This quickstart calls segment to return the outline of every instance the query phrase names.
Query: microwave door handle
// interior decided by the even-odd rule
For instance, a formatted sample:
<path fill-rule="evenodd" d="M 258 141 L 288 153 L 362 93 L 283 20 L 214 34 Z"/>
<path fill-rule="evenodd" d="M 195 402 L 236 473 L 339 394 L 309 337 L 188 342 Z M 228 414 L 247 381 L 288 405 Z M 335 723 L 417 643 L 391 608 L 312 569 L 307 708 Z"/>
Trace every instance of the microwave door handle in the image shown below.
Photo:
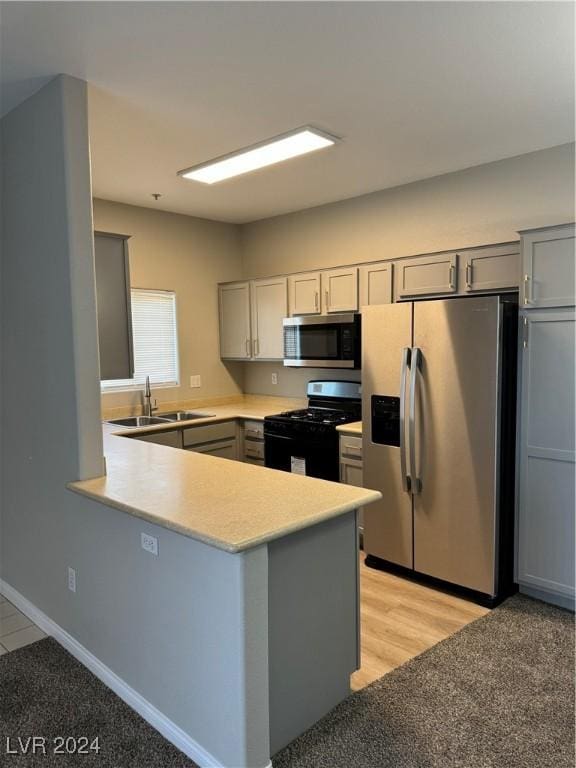
<path fill-rule="evenodd" d="M 420 348 L 414 347 L 411 353 L 411 363 L 409 415 L 409 445 L 410 477 L 411 491 L 413 495 L 420 493 L 422 486 L 421 479 L 417 476 L 416 453 L 416 396 L 418 371 L 421 365 L 422 355 Z"/>
<path fill-rule="evenodd" d="M 411 358 L 411 349 L 407 347 L 403 349 L 402 358 L 400 390 L 399 428 L 400 432 L 400 457 L 401 469 L 402 487 L 405 492 L 410 492 L 411 488 L 411 478 L 407 471 L 405 428 L 406 400 L 407 376 Z"/>

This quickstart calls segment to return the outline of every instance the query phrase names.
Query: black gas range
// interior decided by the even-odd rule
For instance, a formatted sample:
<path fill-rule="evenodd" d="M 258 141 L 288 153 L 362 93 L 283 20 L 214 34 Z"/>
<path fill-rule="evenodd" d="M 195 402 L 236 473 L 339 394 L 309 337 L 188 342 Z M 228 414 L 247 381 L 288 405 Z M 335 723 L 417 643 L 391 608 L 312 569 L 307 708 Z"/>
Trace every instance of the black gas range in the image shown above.
<path fill-rule="evenodd" d="M 284 412 L 264 419 L 265 466 L 286 471 L 335 481 L 339 481 L 339 439 L 336 427 L 343 424 L 361 420 L 361 386 L 359 382 L 337 381 L 310 381 L 307 388 L 308 408 Z"/>

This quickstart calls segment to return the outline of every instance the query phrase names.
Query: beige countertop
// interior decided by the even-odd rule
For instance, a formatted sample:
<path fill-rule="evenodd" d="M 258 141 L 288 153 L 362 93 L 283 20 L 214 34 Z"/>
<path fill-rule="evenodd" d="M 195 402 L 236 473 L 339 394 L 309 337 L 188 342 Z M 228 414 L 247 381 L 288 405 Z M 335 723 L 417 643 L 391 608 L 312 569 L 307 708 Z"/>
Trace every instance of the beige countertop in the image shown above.
<path fill-rule="evenodd" d="M 313 525 L 365 505 L 381 497 L 378 492 L 288 473 L 244 463 L 127 438 L 121 435 L 167 430 L 165 425 L 136 429 L 123 429 L 104 423 L 104 450 L 107 466 L 107 476 L 67 484 L 70 490 L 133 515 L 229 552 L 240 552 Z M 246 396 L 233 403 L 211 407 L 204 405 L 198 409 L 214 415 L 208 418 L 174 424 L 172 428 L 186 427 L 231 419 L 260 419 L 287 409 L 298 407 L 302 401 L 279 398 L 264 398 Z"/>
<path fill-rule="evenodd" d="M 342 425 L 336 427 L 337 431 L 341 433 L 346 434 L 358 436 L 362 436 L 362 422 L 358 421 Z"/>

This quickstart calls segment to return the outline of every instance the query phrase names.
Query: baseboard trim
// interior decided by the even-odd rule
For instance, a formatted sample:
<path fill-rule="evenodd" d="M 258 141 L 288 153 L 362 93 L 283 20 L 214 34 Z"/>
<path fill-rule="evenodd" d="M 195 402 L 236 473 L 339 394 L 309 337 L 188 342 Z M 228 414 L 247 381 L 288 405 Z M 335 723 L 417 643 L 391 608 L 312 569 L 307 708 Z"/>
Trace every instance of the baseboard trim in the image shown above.
<path fill-rule="evenodd" d="M 530 597 L 552 604 L 575 613 L 576 605 L 576 601 L 574 596 L 567 595 L 563 595 L 534 587 L 526 584 L 520 584 L 520 592 Z"/>
<path fill-rule="evenodd" d="M 0 579 L 0 593 L 48 635 L 52 637 L 155 729 L 178 749 L 202 768 L 227 768 L 183 730 L 162 713 L 82 645 L 72 636 L 5 581 Z M 265 768 L 273 768 L 270 761 Z"/>

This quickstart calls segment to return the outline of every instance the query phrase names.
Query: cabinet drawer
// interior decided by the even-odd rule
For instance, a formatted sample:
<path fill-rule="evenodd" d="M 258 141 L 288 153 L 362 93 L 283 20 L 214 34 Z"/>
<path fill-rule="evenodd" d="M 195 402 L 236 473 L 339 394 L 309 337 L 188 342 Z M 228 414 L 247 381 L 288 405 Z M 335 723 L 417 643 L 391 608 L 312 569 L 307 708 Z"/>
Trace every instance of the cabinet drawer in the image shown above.
<path fill-rule="evenodd" d="M 263 459 L 259 459 L 247 457 L 245 457 L 244 462 L 250 464 L 263 467 L 265 466 L 265 463 Z"/>
<path fill-rule="evenodd" d="M 264 440 L 264 426 L 263 422 L 252 420 L 244 420 L 244 437 L 247 439 L 253 439 Z"/>
<path fill-rule="evenodd" d="M 134 438 L 138 440 L 178 448 L 182 448 L 182 434 L 181 430 L 173 430 L 165 432 L 157 432 L 146 434 L 135 435 Z"/>
<path fill-rule="evenodd" d="M 220 423 L 183 429 L 183 443 L 184 447 L 221 440 L 231 439 L 235 439 L 236 435 L 236 425 L 234 421 L 230 421 Z"/>
<path fill-rule="evenodd" d="M 236 440 L 225 440 L 207 444 L 197 445 L 187 447 L 186 450 L 202 453 L 233 460 L 237 460 L 237 451 Z"/>
<path fill-rule="evenodd" d="M 246 457 L 264 460 L 264 441 L 259 441 L 247 439 L 244 443 L 244 453 L 245 457 Z"/>
<path fill-rule="evenodd" d="M 357 459 L 362 459 L 362 437 L 357 437 L 345 435 L 341 435 L 340 440 L 340 452 L 341 456 L 348 456 Z"/>

